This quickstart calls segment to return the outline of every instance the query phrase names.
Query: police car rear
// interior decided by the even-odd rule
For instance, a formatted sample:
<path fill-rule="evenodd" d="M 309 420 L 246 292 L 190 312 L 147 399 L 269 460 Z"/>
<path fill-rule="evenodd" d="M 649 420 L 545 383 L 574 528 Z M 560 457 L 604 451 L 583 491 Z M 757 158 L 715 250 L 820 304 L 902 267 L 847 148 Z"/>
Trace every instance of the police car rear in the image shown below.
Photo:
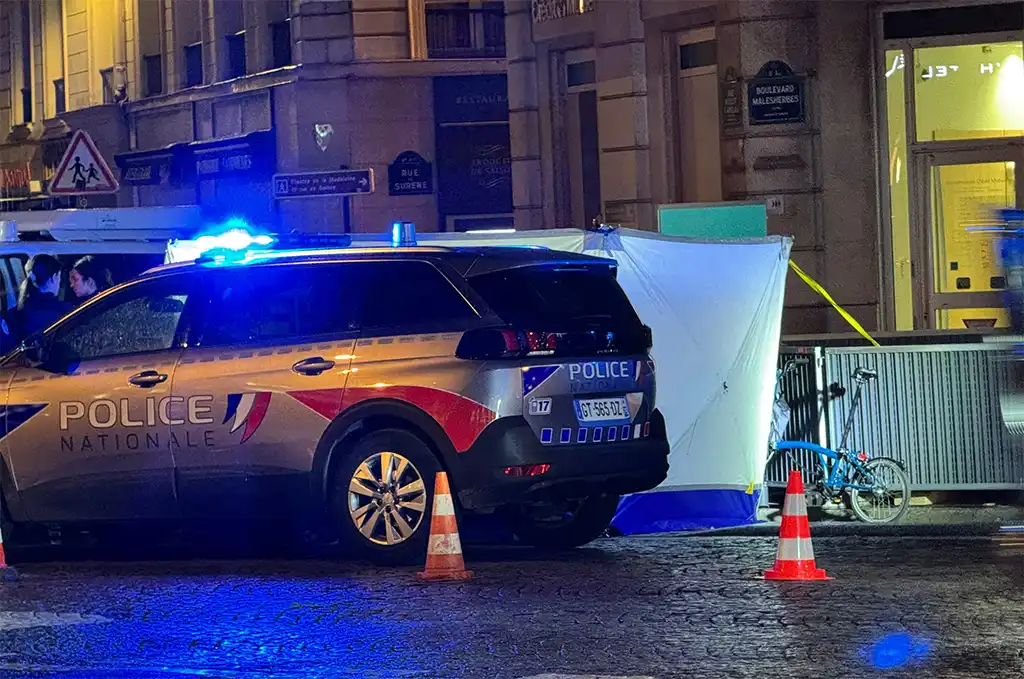
<path fill-rule="evenodd" d="M 532 264 L 467 275 L 467 283 L 505 324 L 465 332 L 455 353 L 464 360 L 479 362 L 491 385 L 509 390 L 505 398 L 516 401 L 515 414 L 499 418 L 487 427 L 469 450 L 459 456 L 458 492 L 462 505 L 475 509 L 496 508 L 511 515 L 518 537 L 535 545 L 567 547 L 587 543 L 607 530 L 622 494 L 650 490 L 666 478 L 669 452 L 664 419 L 656 407 L 655 367 L 649 353 L 652 345 L 651 330 L 642 323 L 616 279 L 615 261 L 583 258 L 554 264 L 538 260 Z"/>

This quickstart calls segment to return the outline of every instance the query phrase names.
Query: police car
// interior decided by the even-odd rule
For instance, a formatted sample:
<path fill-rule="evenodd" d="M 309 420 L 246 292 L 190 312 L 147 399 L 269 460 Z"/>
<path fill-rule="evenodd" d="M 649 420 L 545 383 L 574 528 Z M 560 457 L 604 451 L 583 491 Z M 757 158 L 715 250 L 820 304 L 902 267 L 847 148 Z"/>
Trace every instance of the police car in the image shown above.
<path fill-rule="evenodd" d="M 353 551 L 382 563 L 420 562 L 428 538 L 435 472 L 447 470 L 459 511 L 497 514 L 509 521 L 521 541 L 544 547 L 571 547 L 589 542 L 607 529 L 622 494 L 653 489 L 667 476 L 669 450 L 663 417 L 656 407 L 655 366 L 650 357 L 651 337 L 617 282 L 615 261 L 536 248 L 450 248 L 411 246 L 286 250 L 218 247 L 193 261 L 159 266 L 94 298 L 7 357 L 0 370 L 5 389 L 0 486 L 6 520 L 16 528 L 26 524 L 86 525 L 122 521 L 201 521 L 293 517 L 326 522 Z"/>

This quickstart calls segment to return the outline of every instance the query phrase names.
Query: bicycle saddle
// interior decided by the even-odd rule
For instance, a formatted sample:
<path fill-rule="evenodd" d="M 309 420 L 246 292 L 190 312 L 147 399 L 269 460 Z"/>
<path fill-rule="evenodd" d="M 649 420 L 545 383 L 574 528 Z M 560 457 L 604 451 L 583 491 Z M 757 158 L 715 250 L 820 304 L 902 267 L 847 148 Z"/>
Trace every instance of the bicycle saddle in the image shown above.
<path fill-rule="evenodd" d="M 869 380 L 877 378 L 877 371 L 861 367 L 857 367 L 854 372 L 854 379 L 860 379 Z"/>

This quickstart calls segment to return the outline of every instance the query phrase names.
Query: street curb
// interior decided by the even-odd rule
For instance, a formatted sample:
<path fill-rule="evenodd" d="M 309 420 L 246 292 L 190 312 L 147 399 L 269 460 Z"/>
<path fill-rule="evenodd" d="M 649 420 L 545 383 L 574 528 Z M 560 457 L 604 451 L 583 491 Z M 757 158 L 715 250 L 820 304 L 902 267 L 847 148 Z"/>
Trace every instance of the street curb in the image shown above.
<path fill-rule="evenodd" d="M 811 533 L 814 538 L 841 537 L 855 536 L 862 537 L 960 537 L 989 536 L 999 534 L 1002 527 L 998 522 L 951 524 L 915 524 L 877 525 L 850 521 L 811 523 Z M 749 525 L 696 531 L 688 531 L 681 534 L 699 537 L 761 537 L 768 536 L 777 537 L 779 533 L 779 524 L 770 522 Z"/>

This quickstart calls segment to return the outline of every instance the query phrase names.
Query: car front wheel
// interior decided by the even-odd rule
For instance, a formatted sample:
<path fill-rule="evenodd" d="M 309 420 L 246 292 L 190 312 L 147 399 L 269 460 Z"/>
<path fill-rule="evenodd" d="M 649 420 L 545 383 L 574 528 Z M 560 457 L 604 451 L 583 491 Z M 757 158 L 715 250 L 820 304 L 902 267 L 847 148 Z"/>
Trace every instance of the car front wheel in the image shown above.
<path fill-rule="evenodd" d="M 373 432 L 360 439 L 346 451 L 334 471 L 331 504 L 332 519 L 342 541 L 355 555 L 383 565 L 408 565 L 424 563 L 429 536 L 434 480 L 440 467 L 432 452 L 423 441 L 410 432 L 398 429 L 387 429 Z"/>

